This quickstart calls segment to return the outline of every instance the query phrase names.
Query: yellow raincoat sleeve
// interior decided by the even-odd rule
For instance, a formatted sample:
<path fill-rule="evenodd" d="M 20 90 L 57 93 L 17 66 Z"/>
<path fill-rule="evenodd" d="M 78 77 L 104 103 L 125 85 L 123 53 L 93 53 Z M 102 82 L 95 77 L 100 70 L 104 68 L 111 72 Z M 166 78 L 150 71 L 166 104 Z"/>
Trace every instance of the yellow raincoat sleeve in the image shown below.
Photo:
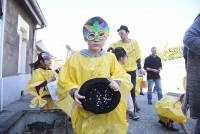
<path fill-rule="evenodd" d="M 135 40 L 133 40 L 133 41 L 135 45 L 135 52 L 136 60 L 140 58 L 141 58 L 141 50 L 139 46 L 137 41 Z"/>
<path fill-rule="evenodd" d="M 61 69 L 60 73 L 59 71 L 58 84 L 58 94 L 59 100 L 60 100 L 66 97 L 70 90 L 74 88 L 78 88 L 80 87 L 76 84 L 75 79 L 73 76 L 73 69 L 69 67 L 69 64 L 70 60 L 69 62 L 70 58 L 64 65 Z"/>
<path fill-rule="evenodd" d="M 131 76 L 127 73 L 126 72 L 123 68 L 119 63 L 116 58 L 114 54 L 111 53 L 113 59 L 110 61 L 112 61 L 111 68 L 110 73 L 111 71 L 111 78 L 115 80 L 120 80 L 121 84 L 120 85 L 120 90 L 124 102 L 127 103 L 128 98 L 128 94 L 132 88 L 133 84 L 132 86 L 131 80 Z"/>
<path fill-rule="evenodd" d="M 72 75 L 74 75 L 73 68 L 69 67 L 71 63 L 71 58 L 74 56 L 72 55 L 65 63 L 61 69 L 60 73 L 59 71 L 58 81 L 58 85 L 57 86 L 58 90 L 57 94 L 58 92 L 58 100 L 57 104 L 59 108 L 63 110 L 65 112 L 71 117 L 72 108 L 74 103 L 74 101 L 72 97 L 71 97 L 69 93 L 71 89 L 75 88 L 79 89 L 79 87 L 76 83 L 75 77 Z"/>

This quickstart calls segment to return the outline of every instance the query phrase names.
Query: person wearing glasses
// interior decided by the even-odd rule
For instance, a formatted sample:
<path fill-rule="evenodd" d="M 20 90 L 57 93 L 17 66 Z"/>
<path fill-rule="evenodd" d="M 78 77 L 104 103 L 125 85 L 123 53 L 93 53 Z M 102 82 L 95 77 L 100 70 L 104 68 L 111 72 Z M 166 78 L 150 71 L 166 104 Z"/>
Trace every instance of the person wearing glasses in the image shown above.
<path fill-rule="evenodd" d="M 136 70 L 142 71 L 141 68 L 141 59 L 140 61 L 141 55 L 141 51 L 137 41 L 129 38 L 128 36 L 129 34 L 129 30 L 127 26 L 123 25 L 121 25 L 119 29 L 117 31 L 121 39 L 121 40 L 118 41 L 113 43 L 109 46 L 108 51 L 115 49 L 117 47 L 122 47 L 124 48 L 126 52 L 128 57 L 127 61 L 123 67 L 126 71 L 127 73 L 131 75 L 131 79 L 133 86 L 132 91 L 131 89 L 131 94 L 134 106 L 134 110 L 133 112 L 129 114 L 129 118 L 133 119 L 134 120 L 138 120 L 139 116 L 136 115 L 136 111 L 137 113 L 140 109 L 137 104 L 136 102 L 135 95 L 136 76 Z"/>
<path fill-rule="evenodd" d="M 58 107 L 65 111 L 70 117 L 71 115 L 73 132 L 76 134 L 127 134 L 128 126 L 126 120 L 126 109 L 128 94 L 132 87 L 131 79 L 129 75 L 125 72 L 118 62 L 114 54 L 104 51 L 103 47 L 109 35 L 109 27 L 106 21 L 99 17 L 93 17 L 86 22 L 83 27 L 83 36 L 88 46 L 88 49 L 84 49 L 80 51 L 74 52 L 71 56 L 66 62 L 59 73 L 58 84 Z M 120 91 L 121 95 L 121 99 L 118 105 L 115 109 L 108 113 L 101 114 L 97 114 L 87 111 L 84 109 L 80 100 L 86 97 L 79 94 L 79 89 L 84 82 L 88 80 L 94 78 L 109 78 L 110 82 L 109 86 L 115 91 Z"/>

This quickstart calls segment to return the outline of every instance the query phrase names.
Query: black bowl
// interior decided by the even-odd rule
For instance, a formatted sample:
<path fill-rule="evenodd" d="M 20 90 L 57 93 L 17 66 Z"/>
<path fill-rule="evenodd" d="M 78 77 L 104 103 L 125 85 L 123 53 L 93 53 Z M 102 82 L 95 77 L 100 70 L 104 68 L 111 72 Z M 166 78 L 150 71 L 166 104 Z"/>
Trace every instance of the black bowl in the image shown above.
<path fill-rule="evenodd" d="M 111 88 L 109 87 L 110 81 L 106 78 L 94 78 L 96 79 L 91 79 L 85 82 L 81 87 L 79 91 L 79 94 L 86 97 L 84 98 L 86 99 L 80 99 L 80 100 L 82 103 L 84 109 L 88 111 L 92 112 L 96 114 L 100 114 L 107 113 L 111 111 L 116 108 L 120 101 L 121 95 L 119 91 L 115 91 Z"/>

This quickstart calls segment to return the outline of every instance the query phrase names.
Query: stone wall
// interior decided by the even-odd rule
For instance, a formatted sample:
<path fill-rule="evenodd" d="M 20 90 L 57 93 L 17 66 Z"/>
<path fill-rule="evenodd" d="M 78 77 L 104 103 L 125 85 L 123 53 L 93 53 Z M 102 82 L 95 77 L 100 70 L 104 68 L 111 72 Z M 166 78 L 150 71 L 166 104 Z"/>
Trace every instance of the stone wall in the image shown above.
<path fill-rule="evenodd" d="M 29 39 L 27 44 L 26 55 L 27 53 L 26 60 L 26 74 L 30 73 L 31 71 L 29 65 L 32 61 L 33 50 L 34 36 L 34 29 L 36 25 L 33 20 L 22 5 L 17 2 L 19 0 L 7 0 L 6 14 L 5 31 L 3 56 L 3 77 L 17 75 L 18 69 L 18 65 L 19 45 L 19 36 L 17 32 L 18 22 L 18 15 L 19 15 L 28 23 L 29 27 Z"/>

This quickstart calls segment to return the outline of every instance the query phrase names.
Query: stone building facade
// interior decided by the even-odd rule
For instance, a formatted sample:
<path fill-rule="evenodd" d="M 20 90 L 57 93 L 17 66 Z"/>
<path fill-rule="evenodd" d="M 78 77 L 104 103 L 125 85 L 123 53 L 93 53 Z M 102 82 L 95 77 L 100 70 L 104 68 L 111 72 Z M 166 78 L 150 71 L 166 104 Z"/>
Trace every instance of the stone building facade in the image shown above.
<path fill-rule="evenodd" d="M 0 64 L 1 64 L 0 71 L 0 84 L 1 90 L 0 95 L 1 99 L 1 108 L 6 105 L 20 98 L 21 91 L 24 90 L 27 84 L 27 80 L 30 78 L 31 70 L 29 64 L 33 62 L 34 48 L 36 34 L 36 30 L 41 29 L 47 25 L 44 17 L 38 4 L 36 0 L 2 0 L 2 8 L 3 14 L 0 21 L 0 29 L 1 35 L 0 40 L 1 50 L 0 57 L 1 55 Z"/>

